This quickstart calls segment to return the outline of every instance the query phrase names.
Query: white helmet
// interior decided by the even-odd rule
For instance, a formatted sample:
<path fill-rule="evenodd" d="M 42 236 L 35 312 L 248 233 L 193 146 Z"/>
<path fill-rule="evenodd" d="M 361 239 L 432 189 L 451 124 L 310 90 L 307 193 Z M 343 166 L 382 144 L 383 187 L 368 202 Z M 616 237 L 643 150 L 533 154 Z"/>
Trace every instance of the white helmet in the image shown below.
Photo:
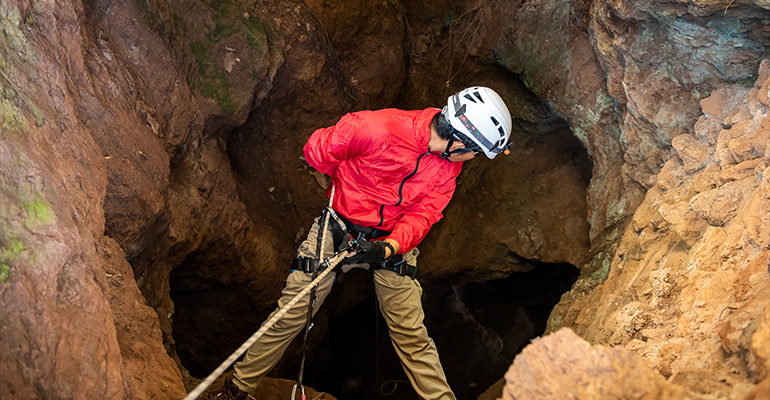
<path fill-rule="evenodd" d="M 493 159 L 498 153 L 507 152 L 507 143 L 510 136 L 512 121 L 509 111 L 501 97 L 493 90 L 486 87 L 477 86 L 464 89 L 449 97 L 446 105 L 441 112 L 455 129 L 478 145 L 489 159 Z"/>

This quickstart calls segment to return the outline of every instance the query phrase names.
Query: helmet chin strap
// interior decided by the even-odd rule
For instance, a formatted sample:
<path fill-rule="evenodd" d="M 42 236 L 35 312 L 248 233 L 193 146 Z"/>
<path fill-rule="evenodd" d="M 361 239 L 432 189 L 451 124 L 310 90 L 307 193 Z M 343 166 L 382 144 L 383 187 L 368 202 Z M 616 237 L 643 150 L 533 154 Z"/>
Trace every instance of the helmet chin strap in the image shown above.
<path fill-rule="evenodd" d="M 449 137 L 446 148 L 440 155 L 441 157 L 447 160 L 452 155 L 453 151 L 450 151 L 450 149 L 454 143 L 454 139 Z"/>
<path fill-rule="evenodd" d="M 462 147 L 452 150 L 450 150 L 456 140 L 451 138 L 448 141 L 446 149 L 442 153 L 438 154 L 443 158 L 447 160 L 454 154 L 471 152 L 475 150 L 464 147 Z"/>

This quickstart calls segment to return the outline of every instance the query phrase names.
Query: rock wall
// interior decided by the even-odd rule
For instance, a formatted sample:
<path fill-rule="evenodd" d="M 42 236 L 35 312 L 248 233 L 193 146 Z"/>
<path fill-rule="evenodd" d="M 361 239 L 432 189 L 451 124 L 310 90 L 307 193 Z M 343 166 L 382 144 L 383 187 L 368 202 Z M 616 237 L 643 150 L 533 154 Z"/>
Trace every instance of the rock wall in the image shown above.
<path fill-rule="evenodd" d="M 0 3 L 0 299 L 0 398 L 181 398 L 194 381 L 187 370 L 208 371 L 250 334 L 274 305 L 295 247 L 323 202 L 324 177 L 309 169 L 299 150 L 313 129 L 334 123 L 344 112 L 387 106 L 410 108 L 441 106 L 452 91 L 473 83 L 494 86 L 510 104 L 515 123 L 513 156 L 467 165 L 453 203 L 421 248 L 425 282 L 488 280 L 533 267 L 531 260 L 573 264 L 582 268 L 581 279 L 552 314 L 549 330 L 568 325 L 589 342 L 622 346 L 640 355 L 646 364 L 695 396 L 741 396 L 767 383 L 767 296 L 768 223 L 767 166 L 767 63 L 756 73 L 767 50 L 770 7 L 766 0 L 629 2 L 573 0 L 448 2 L 258 2 L 253 0 L 49 1 L 11 0 Z M 711 382 L 700 390 L 695 381 Z"/>
<path fill-rule="evenodd" d="M 567 328 L 563 328 L 550 335 L 536 340 L 518 355 L 506 375 L 506 383 L 502 390 L 502 400 L 523 399 L 556 399 L 573 398 L 606 399 L 638 398 L 649 399 L 680 399 L 688 397 L 686 391 L 679 386 L 669 383 L 660 375 L 647 366 L 639 356 L 618 348 L 612 348 L 589 344 Z"/>
<path fill-rule="evenodd" d="M 48 3 L 17 1 L 0 4 L 2 27 L 2 110 L 0 224 L 0 294 L 4 305 L 0 319 L 0 370 L 3 376 L 0 391 L 7 398 L 176 398 L 185 393 L 178 368 L 164 350 L 157 316 L 140 294 L 124 250 L 113 239 L 105 236 L 105 209 L 111 207 L 110 188 L 115 185 L 133 191 L 118 170 L 133 170 L 137 175 L 155 177 L 152 166 L 163 169 L 163 147 L 140 146 L 141 133 L 120 148 L 100 145 L 100 140 L 119 139 L 122 132 L 140 131 L 149 142 L 158 141 L 146 120 L 140 117 L 142 110 L 137 86 L 125 87 L 130 71 L 118 62 L 110 49 L 98 47 L 97 31 L 84 29 L 85 5 L 76 2 Z M 148 179 L 145 189 L 149 194 L 162 183 L 162 179 Z"/>
<path fill-rule="evenodd" d="M 732 85 L 717 89 L 701 101 L 702 114 L 694 125 L 694 132 L 677 135 L 671 141 L 677 155 L 666 162 L 623 236 L 606 281 L 585 297 L 567 294 L 551 316 L 551 326 L 571 326 L 581 336 L 592 342 L 624 347 L 638 354 L 664 377 L 687 388 L 693 398 L 741 398 L 768 375 L 767 352 L 755 346 L 768 333 L 760 329 L 770 310 L 770 195 L 768 186 L 770 173 L 770 130 L 768 89 L 770 85 L 770 60 L 764 60 L 756 84 L 751 87 Z"/>
<path fill-rule="evenodd" d="M 3 398 L 181 398 L 185 392 L 175 355 L 170 321 L 175 309 L 170 297 L 169 274 L 198 248 L 240 249 L 219 260 L 227 266 L 242 265 L 216 275 L 223 282 L 240 282 L 251 289 L 256 302 L 275 293 L 261 289 L 260 270 L 253 268 L 254 260 L 270 260 L 274 251 L 268 234 L 257 240 L 256 228 L 245 212 L 218 131 L 243 123 L 275 59 L 249 54 L 239 63 L 245 70 L 240 77 L 226 76 L 205 63 L 227 61 L 227 48 L 220 59 L 204 52 L 231 46 L 245 52 L 266 42 L 264 33 L 246 17 L 233 23 L 227 43 L 198 43 L 195 33 L 219 31 L 214 20 L 202 30 L 189 28 L 168 3 L 96 1 L 32 2 L 21 0 L 0 4 L 2 23 L 2 165 L 0 292 L 4 303 L 0 344 Z M 224 95 L 209 89 L 229 84 L 239 88 Z M 208 16 L 211 10 L 199 5 L 188 12 Z"/>

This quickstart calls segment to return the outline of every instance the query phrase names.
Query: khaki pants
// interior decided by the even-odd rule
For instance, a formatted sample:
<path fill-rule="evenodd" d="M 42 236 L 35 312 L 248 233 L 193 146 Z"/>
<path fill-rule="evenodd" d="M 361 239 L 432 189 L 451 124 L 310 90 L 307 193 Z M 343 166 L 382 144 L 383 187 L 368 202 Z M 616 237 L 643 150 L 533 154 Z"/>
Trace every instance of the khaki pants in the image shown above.
<path fill-rule="evenodd" d="M 437 350 L 424 325 L 424 314 L 421 301 L 422 289 L 418 281 L 387 270 L 379 269 L 373 272 L 375 289 L 382 313 L 389 329 L 391 340 L 410 381 L 420 398 L 427 400 L 456 400 L 448 384 L 440 362 Z M 305 328 L 309 296 L 305 296 L 250 348 L 242 361 L 235 364 L 234 382 L 244 391 L 253 392 L 261 380 L 278 362 L 293 339 Z M 288 303 L 313 280 L 311 274 L 293 270 L 288 278 L 277 308 L 271 316 Z M 318 219 L 316 219 L 306 239 L 297 252 L 304 257 L 315 257 L 318 234 Z M 331 290 L 335 275 L 330 274 L 318 285 L 313 313 L 315 314 Z M 327 235 L 323 253 L 324 259 L 334 253 L 330 230 L 327 226 Z M 402 255 L 408 264 L 415 265 L 419 251 L 415 249 Z"/>

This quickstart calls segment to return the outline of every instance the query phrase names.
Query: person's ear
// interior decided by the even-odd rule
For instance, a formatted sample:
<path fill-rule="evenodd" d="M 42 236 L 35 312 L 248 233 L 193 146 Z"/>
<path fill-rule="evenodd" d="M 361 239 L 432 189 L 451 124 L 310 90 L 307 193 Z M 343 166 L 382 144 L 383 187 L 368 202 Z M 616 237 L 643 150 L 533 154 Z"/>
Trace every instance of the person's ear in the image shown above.
<path fill-rule="evenodd" d="M 450 146 L 450 151 L 452 151 L 457 150 L 455 149 L 465 148 L 464 144 L 458 140 L 455 140 L 451 147 Z"/>

